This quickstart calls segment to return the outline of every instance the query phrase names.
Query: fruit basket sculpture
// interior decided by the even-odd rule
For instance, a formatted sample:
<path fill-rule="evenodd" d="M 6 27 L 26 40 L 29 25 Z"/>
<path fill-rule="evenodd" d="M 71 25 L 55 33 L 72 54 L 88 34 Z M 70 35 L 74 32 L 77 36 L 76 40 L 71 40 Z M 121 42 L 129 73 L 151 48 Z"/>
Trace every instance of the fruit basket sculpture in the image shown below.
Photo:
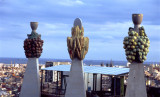
<path fill-rule="evenodd" d="M 31 34 L 28 34 L 28 38 L 24 40 L 24 46 L 25 54 L 27 58 L 39 58 L 41 55 L 43 48 L 42 49 L 43 44 L 43 40 L 41 40 L 41 35 L 39 35 L 36 31 L 36 30 L 38 26 L 38 22 L 32 22 L 30 23 L 32 30 Z"/>
<path fill-rule="evenodd" d="M 134 28 L 130 27 L 129 29 L 128 36 L 124 38 L 123 44 L 124 44 L 125 53 L 127 57 L 126 58 L 130 63 L 135 62 L 140 63 L 142 63 L 148 58 L 146 57 L 149 51 L 150 42 L 148 36 L 147 38 L 147 33 L 146 35 L 145 30 L 143 26 L 141 27 L 138 26 L 141 24 L 143 16 L 143 14 L 133 14 L 132 17 L 133 22 L 135 26 Z"/>

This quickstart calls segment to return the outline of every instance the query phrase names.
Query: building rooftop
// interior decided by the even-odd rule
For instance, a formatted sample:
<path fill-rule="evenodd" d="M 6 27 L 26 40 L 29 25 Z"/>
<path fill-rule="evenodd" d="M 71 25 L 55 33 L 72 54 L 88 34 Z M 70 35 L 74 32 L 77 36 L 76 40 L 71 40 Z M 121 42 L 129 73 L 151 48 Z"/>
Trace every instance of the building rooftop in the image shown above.
<path fill-rule="evenodd" d="M 83 66 L 85 74 L 86 73 L 92 73 L 99 74 L 114 75 L 119 75 L 129 73 L 129 68 L 123 68 L 111 67 L 107 67 L 93 66 Z M 46 70 L 61 71 L 70 71 L 70 69 L 71 65 L 57 65 L 59 66 L 54 66 L 41 69 L 42 70 Z"/>

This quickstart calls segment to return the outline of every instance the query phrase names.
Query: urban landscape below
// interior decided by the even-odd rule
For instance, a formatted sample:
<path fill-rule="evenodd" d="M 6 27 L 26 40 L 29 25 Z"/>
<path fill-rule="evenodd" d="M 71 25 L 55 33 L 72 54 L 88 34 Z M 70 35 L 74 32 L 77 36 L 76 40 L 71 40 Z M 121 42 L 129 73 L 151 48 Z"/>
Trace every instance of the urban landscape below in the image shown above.
<path fill-rule="evenodd" d="M 23 79 L 25 71 L 27 64 L 21 64 L 13 61 L 12 59 L 9 64 L 4 63 L 0 62 L 0 96 L 3 97 L 19 97 L 20 92 L 21 90 L 21 86 L 23 82 Z M 121 77 L 122 75 L 118 76 L 114 76 L 101 74 L 102 78 L 98 77 L 100 75 L 89 75 L 91 76 L 89 85 L 87 85 L 86 93 L 87 97 L 123 97 L 125 94 L 126 87 L 127 85 L 128 73 L 127 73 L 122 76 L 124 76 L 123 84 L 124 90 L 123 88 L 123 93 L 119 93 L 122 91 L 120 86 L 118 86 L 121 82 Z M 41 93 L 42 97 L 64 97 L 66 87 L 64 86 L 68 83 L 64 83 L 62 78 L 65 76 L 64 72 L 63 73 L 64 76 L 61 76 L 63 72 L 51 71 L 44 71 L 43 73 L 41 69 L 53 66 L 65 65 L 69 65 L 72 63 L 71 62 L 66 60 L 62 60 L 59 62 L 53 62 L 45 60 L 45 64 L 39 64 L 40 72 L 39 70 L 41 85 Z M 145 79 L 146 81 L 147 93 L 148 97 L 159 97 L 160 93 L 159 94 L 160 88 L 160 64 L 156 64 L 152 63 L 144 66 Z M 93 64 L 95 63 L 89 64 L 84 64 L 87 66 L 107 67 L 127 68 L 128 68 L 129 64 L 130 63 L 127 63 L 123 65 L 118 65 L 118 62 L 114 61 L 100 61 L 99 62 L 99 64 Z M 100 81 L 102 83 L 100 84 L 94 84 L 94 81 L 97 81 L 97 83 Z M 114 83 L 114 79 L 116 79 L 116 85 L 112 83 Z M 98 89 L 93 89 L 93 87 L 95 87 Z M 89 62 L 94 62 L 93 60 Z M 86 62 L 88 61 L 84 61 L 84 63 Z M 115 91 L 114 87 L 116 87 Z M 40 62 L 44 63 L 43 61 Z M 122 64 L 122 63 L 123 62 L 119 63 Z M 93 77 L 97 76 L 96 77 L 96 78 Z M 23 61 L 25 60 L 24 58 Z"/>

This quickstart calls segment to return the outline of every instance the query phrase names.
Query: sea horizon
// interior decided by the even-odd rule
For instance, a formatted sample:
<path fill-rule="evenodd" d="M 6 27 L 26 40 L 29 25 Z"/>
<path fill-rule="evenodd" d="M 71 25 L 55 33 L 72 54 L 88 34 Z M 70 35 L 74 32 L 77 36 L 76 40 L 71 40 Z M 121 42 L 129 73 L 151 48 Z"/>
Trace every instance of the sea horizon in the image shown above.
<path fill-rule="evenodd" d="M 109 64 L 112 62 L 113 65 L 126 66 L 126 64 L 129 62 L 127 61 L 112 60 L 96 60 L 86 59 L 82 62 L 84 62 L 84 64 L 89 65 L 101 65 L 103 62 L 104 65 Z M 15 64 L 27 64 L 27 58 L 19 58 L 5 57 L 0 57 L 0 63 L 8 64 L 12 64 L 10 63 Z M 48 61 L 55 62 L 71 62 L 71 59 L 63 59 L 49 58 L 39 58 L 39 64 L 44 64 Z M 144 63 L 145 65 L 156 64 L 160 64 L 160 62 L 153 62 L 145 61 Z"/>

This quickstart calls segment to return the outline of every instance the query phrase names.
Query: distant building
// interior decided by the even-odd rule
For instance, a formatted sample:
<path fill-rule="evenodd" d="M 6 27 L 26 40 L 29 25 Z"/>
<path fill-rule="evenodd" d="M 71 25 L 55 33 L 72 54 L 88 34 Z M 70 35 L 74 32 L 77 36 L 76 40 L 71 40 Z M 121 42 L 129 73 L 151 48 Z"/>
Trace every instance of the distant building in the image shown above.
<path fill-rule="evenodd" d="M 107 62 L 106 67 L 109 67 L 109 64 Z"/>
<path fill-rule="evenodd" d="M 113 63 L 111 59 L 109 66 L 110 65 L 109 67 L 113 67 Z"/>
<path fill-rule="evenodd" d="M 45 71 L 45 82 L 52 82 L 53 80 L 53 71 Z M 54 62 L 46 62 L 45 68 L 46 67 L 50 67 L 54 66 Z"/>
<path fill-rule="evenodd" d="M 101 63 L 101 66 L 104 67 L 104 63 Z"/>
<path fill-rule="evenodd" d="M 57 74 L 57 71 L 45 71 L 45 82 L 56 82 L 57 80 L 57 76 L 56 78 Z M 71 63 L 69 62 L 46 62 L 45 67 L 50 67 L 60 65 L 64 64 L 62 65 L 71 65 Z"/>

